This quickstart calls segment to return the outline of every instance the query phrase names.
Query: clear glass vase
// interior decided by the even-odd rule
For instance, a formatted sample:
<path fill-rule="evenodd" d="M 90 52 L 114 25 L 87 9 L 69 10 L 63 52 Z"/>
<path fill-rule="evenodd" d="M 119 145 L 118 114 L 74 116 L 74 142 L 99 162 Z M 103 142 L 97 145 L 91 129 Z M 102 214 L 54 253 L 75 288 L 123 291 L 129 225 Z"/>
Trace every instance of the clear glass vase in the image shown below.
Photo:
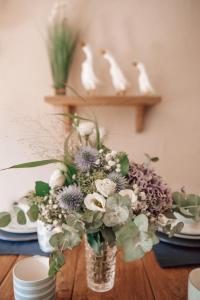
<path fill-rule="evenodd" d="M 92 249 L 87 240 L 87 238 L 85 238 L 85 252 L 86 262 L 87 280 L 87 284 L 90 289 L 97 292 L 105 292 L 110 290 L 113 288 L 115 279 L 116 259 L 117 246 L 110 247 L 107 243 L 104 243 L 102 249 L 99 254 L 96 254 L 94 250 Z"/>

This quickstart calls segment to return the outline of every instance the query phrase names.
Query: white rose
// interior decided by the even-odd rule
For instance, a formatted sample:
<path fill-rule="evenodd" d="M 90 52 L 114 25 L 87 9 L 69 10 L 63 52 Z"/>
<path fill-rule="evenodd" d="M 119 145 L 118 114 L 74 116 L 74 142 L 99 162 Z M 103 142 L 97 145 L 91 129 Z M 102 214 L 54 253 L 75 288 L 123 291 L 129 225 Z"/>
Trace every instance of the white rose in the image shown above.
<path fill-rule="evenodd" d="M 94 211 L 100 211 L 104 212 L 105 210 L 105 206 L 106 202 L 105 198 L 101 195 L 97 193 L 92 193 L 94 194 L 89 194 L 85 197 L 84 202 L 85 205 L 87 209 Z"/>
<path fill-rule="evenodd" d="M 102 194 L 103 196 L 107 197 L 114 193 L 115 192 L 116 184 L 112 181 L 110 179 L 106 178 L 107 179 L 100 180 L 96 180 L 95 183 L 96 188 L 98 192 Z"/>
<path fill-rule="evenodd" d="M 132 191 L 134 190 L 126 189 L 124 190 L 122 190 L 118 193 L 122 196 L 128 196 L 131 200 L 132 205 L 136 203 L 137 201 L 137 197 L 138 199 L 137 195 Z"/>
<path fill-rule="evenodd" d="M 66 179 L 62 172 L 60 171 L 62 170 L 56 169 L 52 174 L 49 180 L 49 186 L 52 188 L 56 187 L 60 187 L 64 185 Z"/>
<path fill-rule="evenodd" d="M 90 122 L 86 122 L 87 121 L 83 122 L 80 122 L 79 126 L 77 128 L 78 133 L 82 136 L 88 136 L 92 134 L 94 127 L 94 123 Z"/>

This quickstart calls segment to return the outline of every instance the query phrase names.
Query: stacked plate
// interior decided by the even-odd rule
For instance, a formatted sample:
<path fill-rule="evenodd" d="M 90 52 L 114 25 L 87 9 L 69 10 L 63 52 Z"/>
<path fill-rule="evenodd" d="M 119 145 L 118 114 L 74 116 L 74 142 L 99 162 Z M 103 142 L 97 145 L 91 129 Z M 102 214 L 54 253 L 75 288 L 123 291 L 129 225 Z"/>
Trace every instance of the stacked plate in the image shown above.
<path fill-rule="evenodd" d="M 192 247 L 200 247 L 200 222 L 196 222 L 190 219 L 184 217 L 179 214 L 176 214 L 177 220 L 177 222 L 183 222 L 184 224 L 184 226 L 181 232 L 182 233 L 177 234 L 172 238 L 168 238 L 168 236 L 161 232 L 158 233 L 159 237 L 161 241 L 179 246 Z"/>
<path fill-rule="evenodd" d="M 31 225 L 20 225 L 12 223 L 10 223 L 7 227 L 1 228 L 0 233 L 0 240 L 9 241 L 19 241 L 17 242 L 24 241 L 30 241 L 37 240 L 37 228 L 35 224 L 34 223 Z"/>
<path fill-rule="evenodd" d="M 9 241 L 14 241 L 18 242 L 29 241 L 37 240 L 37 231 L 36 222 L 30 222 L 27 217 L 27 222 L 25 225 L 21 225 L 17 223 L 16 216 L 15 214 L 11 212 L 12 217 L 12 221 L 9 225 L 5 227 L 0 229 L 0 240 Z M 24 212 L 26 214 L 29 208 L 28 204 L 21 201 L 21 202 L 18 203 L 18 205 Z"/>

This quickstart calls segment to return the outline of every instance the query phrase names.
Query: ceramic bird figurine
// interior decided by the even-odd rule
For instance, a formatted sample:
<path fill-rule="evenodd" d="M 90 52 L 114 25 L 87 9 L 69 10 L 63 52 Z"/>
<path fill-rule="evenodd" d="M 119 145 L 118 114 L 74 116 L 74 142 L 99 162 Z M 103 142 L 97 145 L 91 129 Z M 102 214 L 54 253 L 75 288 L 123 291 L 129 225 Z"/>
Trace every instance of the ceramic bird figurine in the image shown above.
<path fill-rule="evenodd" d="M 147 73 L 145 67 L 143 63 L 139 62 L 133 62 L 133 65 L 137 68 L 139 72 L 138 83 L 140 92 L 144 94 L 153 94 L 154 92 L 154 90 L 152 86 Z"/>
<path fill-rule="evenodd" d="M 128 84 L 128 82 L 118 64 L 112 55 L 108 51 L 104 50 L 101 51 L 101 52 L 104 58 L 109 62 L 110 66 L 110 73 L 112 80 L 113 85 L 117 92 L 117 95 L 123 95 L 127 92 L 126 91 Z"/>
<path fill-rule="evenodd" d="M 81 44 L 82 49 L 85 54 L 86 58 L 83 62 L 81 68 L 81 81 L 83 86 L 87 92 L 89 94 L 96 89 L 97 85 L 101 83 L 100 82 L 98 78 L 96 76 L 94 71 L 93 62 L 93 57 L 91 49 L 91 47 L 83 42 Z"/>

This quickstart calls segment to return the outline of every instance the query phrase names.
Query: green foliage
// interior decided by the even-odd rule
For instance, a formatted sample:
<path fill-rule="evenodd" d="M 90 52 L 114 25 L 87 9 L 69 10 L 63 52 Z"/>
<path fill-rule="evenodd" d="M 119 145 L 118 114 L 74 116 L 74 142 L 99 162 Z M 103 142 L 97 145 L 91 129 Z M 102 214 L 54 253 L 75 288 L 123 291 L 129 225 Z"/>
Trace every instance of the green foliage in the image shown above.
<path fill-rule="evenodd" d="M 87 240 L 91 248 L 93 248 L 93 249 L 97 254 L 100 253 L 101 247 L 101 237 L 99 232 L 95 233 L 91 233 L 87 234 Z"/>
<path fill-rule="evenodd" d="M 42 166 L 54 163 L 62 162 L 60 160 L 54 159 L 50 159 L 48 160 L 35 161 L 31 162 L 25 163 L 14 165 L 10 167 L 3 169 L 1 170 L 4 170 L 16 168 L 29 168 Z"/>
<path fill-rule="evenodd" d="M 59 251 L 53 251 L 51 254 L 49 262 L 49 276 L 52 277 L 56 275 L 56 274 L 65 263 L 65 257 L 62 252 L 58 250 Z"/>
<path fill-rule="evenodd" d="M 188 194 L 181 192 L 174 192 L 172 196 L 173 198 L 173 211 L 180 213 L 182 215 L 187 218 L 191 218 L 196 221 L 200 221 L 200 196 L 193 194 Z"/>
<path fill-rule="evenodd" d="M 44 197 L 45 196 L 49 194 L 50 188 L 49 184 L 42 181 L 36 181 L 35 186 L 35 190 L 36 196 Z"/>
<path fill-rule="evenodd" d="M 106 204 L 106 211 L 103 218 L 103 221 L 106 226 L 111 227 L 124 223 L 127 221 L 130 215 L 131 207 L 131 201 L 129 197 L 124 197 L 118 194 L 114 194 L 114 195 L 108 198 Z"/>
<path fill-rule="evenodd" d="M 10 213 L 6 212 L 0 212 L 0 227 L 6 227 L 11 221 L 11 217 Z"/>
<path fill-rule="evenodd" d="M 124 259 L 127 261 L 138 259 L 144 256 L 144 254 L 152 249 L 152 246 L 158 242 L 158 240 L 153 231 L 149 227 L 148 223 L 148 219 L 145 215 L 141 214 L 134 219 L 134 220 L 127 223 L 115 231 L 117 243 L 122 248 L 124 256 Z"/>
<path fill-rule="evenodd" d="M 27 223 L 26 217 L 24 211 L 20 209 L 18 209 L 17 212 L 17 222 L 21 225 L 23 225 Z"/>
<path fill-rule="evenodd" d="M 49 28 L 48 33 L 48 39 L 47 44 L 51 70 L 55 88 L 65 88 L 66 83 L 68 78 L 69 72 L 73 57 L 77 41 L 77 36 L 72 30 L 67 23 L 65 19 L 58 22 L 56 22 Z"/>
<path fill-rule="evenodd" d="M 89 233 L 94 233 L 98 231 L 99 229 L 103 224 L 103 213 L 98 211 L 85 210 L 85 213 L 84 211 L 82 219 L 86 224 L 86 232 Z"/>
<path fill-rule="evenodd" d="M 39 209 L 37 205 L 36 204 L 32 204 L 34 205 L 31 205 L 30 209 L 28 210 L 27 214 L 31 222 L 34 222 L 38 220 L 39 214 Z"/>
<path fill-rule="evenodd" d="M 50 245 L 54 248 L 56 249 L 60 249 L 64 250 L 67 249 L 67 243 L 64 232 L 60 232 L 58 233 L 54 233 L 56 234 L 52 235 L 49 241 Z"/>
<path fill-rule="evenodd" d="M 128 157 L 126 153 L 121 152 L 119 155 L 119 161 L 121 169 L 121 173 L 124 177 L 125 176 L 128 174 L 129 168 L 129 161 Z"/>
<path fill-rule="evenodd" d="M 105 227 L 101 229 L 101 232 L 102 236 L 106 242 L 108 242 L 109 245 L 112 246 L 115 244 L 116 240 L 115 234 L 112 228 Z"/>

